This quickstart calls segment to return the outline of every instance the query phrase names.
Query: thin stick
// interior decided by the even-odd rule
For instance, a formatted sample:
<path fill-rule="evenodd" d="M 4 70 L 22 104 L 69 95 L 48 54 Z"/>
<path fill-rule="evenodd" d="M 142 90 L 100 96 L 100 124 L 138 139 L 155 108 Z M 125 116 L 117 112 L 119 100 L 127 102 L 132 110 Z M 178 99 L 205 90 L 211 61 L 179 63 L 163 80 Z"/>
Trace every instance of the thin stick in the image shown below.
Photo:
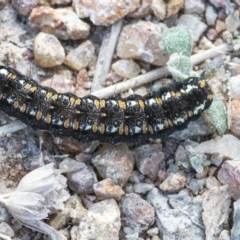
<path fill-rule="evenodd" d="M 116 23 L 111 26 L 111 32 L 109 36 L 109 32 L 106 33 L 103 39 L 101 47 L 99 54 L 97 63 L 93 80 L 91 88 L 93 92 L 94 91 L 100 90 L 102 87 L 101 83 L 104 81 L 109 71 L 111 65 L 114 52 L 117 42 L 119 34 L 122 28 L 123 20 L 123 18 Z"/>

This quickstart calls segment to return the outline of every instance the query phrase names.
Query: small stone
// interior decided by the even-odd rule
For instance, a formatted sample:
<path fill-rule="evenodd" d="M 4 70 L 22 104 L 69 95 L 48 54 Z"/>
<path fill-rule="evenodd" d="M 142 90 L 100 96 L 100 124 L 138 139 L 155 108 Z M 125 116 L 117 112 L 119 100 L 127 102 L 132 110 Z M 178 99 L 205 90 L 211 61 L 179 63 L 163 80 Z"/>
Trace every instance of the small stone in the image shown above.
<path fill-rule="evenodd" d="M 156 212 L 156 219 L 155 223 L 158 228 L 161 235 L 161 239 L 188 239 L 201 240 L 205 239 L 205 230 L 202 226 L 202 215 L 201 217 L 202 209 L 202 205 L 200 197 L 190 197 L 188 192 L 175 194 L 168 195 L 164 193 L 164 195 L 159 189 L 155 188 L 149 192 L 147 196 L 147 200 L 154 208 Z M 170 202 L 170 197 L 172 198 Z"/>
<path fill-rule="evenodd" d="M 90 0 L 73 0 L 73 6 L 77 14 L 80 18 L 90 18 L 90 20 L 95 24 L 93 25 L 102 26 L 108 26 L 115 23 L 129 13 L 132 12 L 140 7 L 140 1 L 138 0 L 125 0 L 111 1 L 101 0 L 97 2 L 97 3 Z"/>
<path fill-rule="evenodd" d="M 167 9 L 167 15 L 166 17 L 168 18 L 173 15 L 176 14 L 183 8 L 184 4 L 184 0 L 170 0 L 169 2 L 168 0 Z"/>
<path fill-rule="evenodd" d="M 122 204 L 122 211 L 124 218 L 123 218 L 125 222 L 125 226 L 129 226 L 132 229 L 139 228 L 141 232 L 142 231 L 148 229 L 153 223 L 155 219 L 154 218 L 154 208 L 146 201 L 142 199 L 139 195 L 134 193 L 131 193 L 126 195 L 123 199 Z"/>
<path fill-rule="evenodd" d="M 139 68 L 138 64 L 131 60 L 119 60 L 113 64 L 112 67 L 115 72 L 119 75 L 125 78 L 132 78 L 136 76 L 140 73 L 140 66 Z"/>
<path fill-rule="evenodd" d="M 190 164 L 189 161 L 189 159 L 187 155 L 184 147 L 180 145 L 179 145 L 174 155 L 175 163 L 178 167 L 182 166 L 186 168 L 188 168 Z"/>
<path fill-rule="evenodd" d="M 113 198 L 118 201 L 122 198 L 121 197 L 124 193 L 124 192 L 120 186 L 115 184 L 113 180 L 109 178 L 107 178 L 93 185 L 93 189 L 95 193 L 97 198 L 100 200 L 104 200 L 109 198 Z"/>
<path fill-rule="evenodd" d="M 126 144 L 120 143 L 122 144 L 114 145 L 105 145 L 97 152 L 95 157 L 92 159 L 92 163 L 95 167 L 97 170 L 99 174 L 103 179 L 107 178 L 111 178 L 115 183 L 121 186 L 123 186 L 127 181 L 131 174 L 133 170 L 134 165 L 134 161 L 133 157 Z"/>
<path fill-rule="evenodd" d="M 73 8 L 62 8 L 54 9 L 47 6 L 43 6 L 41 7 L 37 7 L 33 9 L 29 17 L 29 24 L 35 31 L 39 32 L 43 32 L 50 33 L 61 39 L 66 40 L 72 39 L 74 40 L 86 38 L 88 36 L 90 28 L 89 25 L 79 19 L 78 17 L 72 9 Z"/>
<path fill-rule="evenodd" d="M 206 35 L 208 39 L 212 41 L 215 40 L 216 40 L 216 39 L 218 35 L 215 29 L 210 28 L 207 30 L 207 34 Z"/>
<path fill-rule="evenodd" d="M 186 182 L 186 176 L 183 171 L 179 171 L 175 173 L 173 173 L 162 182 L 159 187 L 161 190 L 171 192 L 176 192 L 183 188 L 185 186 Z"/>
<path fill-rule="evenodd" d="M 215 29 L 218 34 L 223 31 L 227 29 L 226 28 L 225 22 L 221 21 L 222 20 L 217 19 L 215 27 Z"/>
<path fill-rule="evenodd" d="M 86 164 L 82 162 L 77 162 L 76 160 L 69 158 L 65 158 L 59 165 L 59 170 L 63 173 L 67 173 L 77 171 L 81 169 L 86 168 Z"/>
<path fill-rule="evenodd" d="M 197 1 L 193 0 L 185 0 L 184 5 L 184 13 L 187 14 L 195 14 L 193 13 L 200 15 L 198 14 L 202 14 L 205 10 L 205 2 L 202 0 Z"/>
<path fill-rule="evenodd" d="M 187 27 L 192 37 L 192 39 L 194 42 L 199 41 L 200 37 L 207 28 L 207 25 L 199 19 L 199 18 L 189 14 L 184 14 L 179 18 L 178 25 L 183 25 Z M 198 26 L 197 28 L 195 27 Z"/>
<path fill-rule="evenodd" d="M 149 228 L 151 229 L 147 230 L 147 234 L 150 236 L 158 235 L 159 231 L 160 230 L 156 227 L 154 228 Z"/>
<path fill-rule="evenodd" d="M 239 239 L 240 233 L 240 200 L 239 200 L 235 202 L 234 203 L 233 220 L 233 226 L 231 230 L 231 239 Z"/>
<path fill-rule="evenodd" d="M 149 177 L 153 181 L 157 179 L 158 173 L 160 166 L 161 162 L 165 159 L 165 155 L 162 151 L 162 149 L 161 145 L 157 144 L 147 144 L 136 148 L 131 152 L 133 152 L 136 163 L 136 165 L 139 171 L 143 174 Z"/>
<path fill-rule="evenodd" d="M 88 40 L 79 45 L 78 47 L 70 51 L 67 55 L 64 61 L 64 64 L 68 66 L 74 70 L 80 70 L 86 68 L 94 58 L 95 54 L 95 49 L 92 43 Z"/>
<path fill-rule="evenodd" d="M 219 236 L 218 240 L 231 240 L 230 234 L 229 230 L 225 230 L 221 231 L 221 232 Z M 236 235 L 239 236 L 239 235 L 240 234 Z"/>
<path fill-rule="evenodd" d="M 4 0 L 0 0 L 0 10 L 1 10 L 5 7 L 6 3 L 6 1 Z"/>
<path fill-rule="evenodd" d="M 219 186 L 220 188 L 221 184 L 214 176 L 211 176 L 207 178 L 206 181 L 206 187 L 209 189 L 214 188 L 212 187 Z"/>
<path fill-rule="evenodd" d="M 235 75 L 237 76 L 233 76 L 229 78 L 227 84 L 228 84 L 227 86 L 229 91 L 229 95 L 231 99 L 240 99 L 240 83 L 239 79 L 240 75 Z"/>
<path fill-rule="evenodd" d="M 214 7 L 212 5 L 208 4 L 207 6 L 205 15 L 207 23 L 210 26 L 215 26 L 215 24 L 217 17 L 218 16 L 216 11 Z"/>
<path fill-rule="evenodd" d="M 67 173 L 68 182 L 70 189 L 76 193 L 77 194 L 81 194 L 92 193 L 93 191 L 93 184 L 97 182 L 97 178 L 92 168 L 91 167 L 87 167 L 87 168 L 82 169 L 75 172 L 69 173 Z"/>
<path fill-rule="evenodd" d="M 202 216 L 205 227 L 206 239 L 217 239 L 216 236 L 218 236 L 223 229 L 225 225 L 228 221 L 230 211 L 231 197 L 231 193 L 227 186 L 222 186 L 220 187 L 216 186 L 205 192 L 204 191 L 203 198 L 202 206 L 203 208 L 203 214 Z"/>
<path fill-rule="evenodd" d="M 195 147 L 194 150 L 197 153 L 202 153 L 217 154 L 225 156 L 233 159 L 235 158 L 239 158 L 240 152 L 240 143 L 239 139 L 230 134 L 226 134 L 221 137 L 218 137 L 214 139 L 204 142 Z"/>
<path fill-rule="evenodd" d="M 134 185 L 134 192 L 137 193 L 141 194 L 145 194 L 149 191 L 153 189 L 155 187 L 154 184 L 142 183 L 137 183 L 135 184 Z"/>
<path fill-rule="evenodd" d="M 70 231 L 70 239 L 73 240 L 77 240 L 77 236 L 79 231 L 79 226 L 72 226 L 72 227 Z"/>
<path fill-rule="evenodd" d="M 218 177 L 222 184 L 227 184 L 229 188 L 232 192 L 233 194 L 233 198 L 236 200 L 240 199 L 240 190 L 238 186 L 239 186 L 240 182 L 239 175 L 240 167 L 240 163 L 239 159 L 235 159 L 237 160 L 232 160 L 224 161 L 224 162 L 221 166 L 220 170 L 218 172 Z"/>
<path fill-rule="evenodd" d="M 163 46 L 161 42 L 162 36 L 162 32 L 166 29 L 165 25 L 161 24 L 155 24 L 150 22 L 144 21 L 140 21 L 135 24 L 128 25 L 124 26 L 119 38 L 117 48 L 117 56 L 124 59 L 131 59 L 140 60 L 153 65 L 161 66 L 165 66 L 169 58 L 166 54 Z"/>
<path fill-rule="evenodd" d="M 217 8 L 220 8 L 226 9 L 228 3 L 224 0 L 211 0 L 209 1 L 215 8 L 219 9 Z"/>
<path fill-rule="evenodd" d="M 229 14 L 226 18 L 225 20 L 226 28 L 228 31 L 232 32 L 236 31 L 239 26 L 239 23 L 237 19 L 239 19 L 239 12 L 237 11 L 236 10 L 235 15 L 234 17 L 233 14 Z"/>
<path fill-rule="evenodd" d="M 120 216 L 120 212 L 117 204 L 115 200 L 111 199 L 107 199 L 109 200 L 104 200 L 100 202 L 93 204 L 89 209 L 86 217 L 83 218 L 80 223 L 78 237 L 79 240 L 88 239 L 105 239 L 118 240 L 119 238 L 119 232 L 121 225 Z"/>
<path fill-rule="evenodd" d="M 230 117 L 231 122 L 230 129 L 231 131 L 234 135 L 239 137 L 240 135 L 240 99 L 235 99 L 231 101 L 231 105 L 229 106 L 231 106 Z"/>
<path fill-rule="evenodd" d="M 142 0 L 140 4 L 141 4 L 140 8 L 136 8 L 138 9 L 128 14 L 127 16 L 133 18 L 143 18 L 150 14 L 151 12 L 151 6 L 152 0 Z"/>
<path fill-rule="evenodd" d="M 155 17 L 160 20 L 165 20 L 167 12 L 167 7 L 166 3 L 162 0 L 152 0 L 151 8 L 153 12 Z"/>
<path fill-rule="evenodd" d="M 40 32 L 35 38 L 34 43 L 34 54 L 35 60 L 39 66 L 46 68 L 50 68 L 52 67 L 61 65 L 63 62 L 65 57 L 65 53 L 64 50 L 59 41 L 54 35 L 44 33 Z"/>
<path fill-rule="evenodd" d="M 13 0 L 12 3 L 13 6 L 18 13 L 24 16 L 28 16 L 33 7 L 37 4 L 37 0 Z"/>
<path fill-rule="evenodd" d="M 1 235 L 6 235 L 4 236 L 9 237 L 9 239 L 15 236 L 13 229 L 5 222 L 1 222 L 0 225 L 0 231 Z"/>

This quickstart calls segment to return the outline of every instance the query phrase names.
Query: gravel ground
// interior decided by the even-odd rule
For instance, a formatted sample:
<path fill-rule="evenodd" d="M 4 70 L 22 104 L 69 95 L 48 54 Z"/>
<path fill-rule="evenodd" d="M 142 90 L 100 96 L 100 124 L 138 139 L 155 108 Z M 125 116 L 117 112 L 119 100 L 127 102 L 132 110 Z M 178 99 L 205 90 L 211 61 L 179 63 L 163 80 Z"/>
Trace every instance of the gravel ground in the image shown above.
<path fill-rule="evenodd" d="M 17 240 L 40 239 L 93 239 L 104 240 L 124 239 L 131 240 L 202 239 L 217 240 L 240 239 L 240 201 L 239 174 L 240 166 L 240 100 L 239 19 L 239 0 L 233 2 L 221 0 L 215 1 L 172 0 L 167 2 L 154 0 L 85 1 L 77 0 L 15 0 L 11 2 L 0 0 L 0 65 L 9 66 L 32 78 L 41 85 L 51 87 L 61 93 L 70 91 L 80 97 L 90 94 L 103 98 L 116 94 L 126 97 L 134 93 L 142 95 L 172 83 L 173 79 L 165 67 L 169 59 L 162 44 L 162 34 L 166 29 L 181 25 L 187 26 L 193 40 L 193 48 L 191 60 L 195 71 L 202 72 L 213 57 L 221 56 L 224 64 L 208 81 L 215 95 L 216 109 L 223 108 L 223 114 L 213 125 L 205 113 L 196 121 L 192 121 L 186 129 L 174 133 L 170 136 L 137 146 L 133 144 L 121 143 L 116 145 L 104 144 L 99 142 L 81 143 L 71 138 L 54 137 L 48 132 L 35 131 L 18 120 L 11 118 L 2 112 L 0 132 L 0 224 L 0 238 Z M 220 137 L 216 129 L 223 129 L 228 119 L 227 129 Z"/>

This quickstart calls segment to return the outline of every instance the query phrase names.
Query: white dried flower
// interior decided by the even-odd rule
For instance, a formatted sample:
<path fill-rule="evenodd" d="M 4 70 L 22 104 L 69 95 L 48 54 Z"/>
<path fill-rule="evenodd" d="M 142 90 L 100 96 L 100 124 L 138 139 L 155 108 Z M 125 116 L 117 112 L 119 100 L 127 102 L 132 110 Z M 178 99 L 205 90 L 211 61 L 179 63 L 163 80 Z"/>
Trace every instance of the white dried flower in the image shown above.
<path fill-rule="evenodd" d="M 33 171 L 27 174 L 20 182 L 17 188 L 14 192 L 6 194 L 0 195 L 0 202 L 3 203 L 15 219 L 16 219 L 24 225 L 34 230 L 50 235 L 53 240 L 65 240 L 66 238 L 53 228 L 40 220 L 47 218 L 50 211 L 46 206 L 46 199 L 49 198 L 55 194 L 55 191 L 60 191 L 64 192 L 64 198 L 60 199 L 58 205 L 63 207 L 64 206 L 61 201 L 66 201 L 69 197 L 69 195 L 63 187 L 64 184 L 59 184 L 59 178 L 62 183 L 64 177 L 60 173 L 60 172 L 53 168 L 53 164 L 48 164 Z"/>

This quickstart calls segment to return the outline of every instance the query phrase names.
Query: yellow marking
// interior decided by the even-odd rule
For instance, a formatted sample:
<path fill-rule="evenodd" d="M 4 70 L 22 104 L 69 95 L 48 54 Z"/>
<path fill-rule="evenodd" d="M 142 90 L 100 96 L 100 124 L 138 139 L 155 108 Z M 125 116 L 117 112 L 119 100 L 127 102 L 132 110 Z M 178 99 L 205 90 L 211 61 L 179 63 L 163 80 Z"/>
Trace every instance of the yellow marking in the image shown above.
<path fill-rule="evenodd" d="M 75 110 L 75 114 L 80 114 L 80 111 L 79 110 Z"/>
<path fill-rule="evenodd" d="M 39 110 L 36 115 L 36 119 L 39 120 L 41 119 L 42 115 L 42 111 Z"/>
<path fill-rule="evenodd" d="M 179 97 L 183 96 L 182 95 L 180 92 L 176 92 L 176 96 Z"/>
<path fill-rule="evenodd" d="M 52 97 L 53 102 L 54 101 L 57 100 L 58 96 L 58 94 L 54 94 Z"/>
<path fill-rule="evenodd" d="M 106 102 L 104 99 L 101 99 L 100 102 L 100 108 L 105 108 Z"/>
<path fill-rule="evenodd" d="M 75 102 L 75 98 L 73 97 L 72 96 L 69 100 L 70 102 L 70 106 L 72 106 Z"/>
<path fill-rule="evenodd" d="M 68 117 L 64 122 L 64 128 L 68 128 L 69 126 L 70 121 Z"/>
<path fill-rule="evenodd" d="M 48 99 L 52 97 L 53 93 L 52 92 L 48 92 L 46 95 L 46 99 Z"/>
<path fill-rule="evenodd" d="M 150 134 L 154 134 L 154 131 L 151 125 L 149 125 L 149 128 L 148 126 Z"/>
<path fill-rule="evenodd" d="M 19 105 L 19 101 L 15 101 L 13 105 L 15 109 L 17 109 Z"/>
<path fill-rule="evenodd" d="M 27 107 L 28 106 L 24 103 L 21 108 L 20 111 L 24 113 L 26 111 Z"/>
<path fill-rule="evenodd" d="M 122 109 L 126 109 L 126 102 L 123 100 L 118 100 L 118 106 Z"/>
<path fill-rule="evenodd" d="M 105 133 L 105 124 L 101 123 L 100 124 L 100 133 L 103 134 Z"/>
<path fill-rule="evenodd" d="M 168 122 L 171 128 L 172 127 L 174 126 L 173 122 L 169 119 L 168 118 Z"/>
<path fill-rule="evenodd" d="M 169 126 L 169 122 L 166 120 L 164 120 L 165 129 L 166 128 L 170 127 Z"/>
<path fill-rule="evenodd" d="M 122 135 L 124 131 L 124 127 L 123 129 L 124 124 L 122 122 L 119 126 L 119 132 L 118 130 L 119 135 Z"/>
<path fill-rule="evenodd" d="M 51 116 L 52 118 L 51 114 L 47 114 L 46 119 L 45 117 L 45 122 L 48 124 L 52 123 L 51 122 Z"/>
<path fill-rule="evenodd" d="M 75 101 L 76 106 L 77 105 L 80 105 L 81 103 L 81 99 L 79 98 L 78 97 Z"/>
<path fill-rule="evenodd" d="M 101 115 L 100 113 L 101 117 L 106 117 L 107 116 L 106 113 L 101 113 Z"/>
<path fill-rule="evenodd" d="M 142 128 L 142 133 L 145 134 L 147 133 L 147 127 L 146 123 L 143 123 Z"/>
<path fill-rule="evenodd" d="M 198 83 L 200 87 L 200 88 L 204 88 L 206 85 L 206 81 L 204 80 L 199 81 Z"/>
<path fill-rule="evenodd" d="M 1 92 L 0 97 L 1 100 L 3 98 L 3 94 Z"/>
<path fill-rule="evenodd" d="M 138 100 L 138 103 L 141 109 L 144 109 L 145 108 L 145 104 L 144 104 L 143 100 Z"/>
<path fill-rule="evenodd" d="M 193 116 L 193 112 L 192 111 L 188 111 L 188 116 L 191 117 Z"/>
<path fill-rule="evenodd" d="M 51 105 L 50 104 L 49 109 L 54 109 L 54 107 L 55 106 Z"/>
<path fill-rule="evenodd" d="M 36 85 L 34 88 L 33 86 L 30 90 L 32 93 L 36 91 L 37 89 Z"/>
<path fill-rule="evenodd" d="M 124 130 L 125 135 L 128 135 L 129 133 L 129 129 L 127 125 L 126 127 L 125 125 Z"/>
<path fill-rule="evenodd" d="M 28 90 L 33 86 L 29 83 L 27 83 L 24 87 L 24 89 Z"/>
<path fill-rule="evenodd" d="M 209 100 L 213 100 L 213 96 L 214 95 L 210 94 L 208 95 L 207 96 L 208 101 Z"/>
<path fill-rule="evenodd" d="M 7 75 L 7 78 L 11 80 L 15 80 L 17 76 L 17 75 L 10 73 Z"/>
<path fill-rule="evenodd" d="M 95 107 L 98 109 L 100 105 L 100 104 L 99 100 L 95 99 L 94 102 Z"/>
<path fill-rule="evenodd" d="M 163 102 L 161 98 L 155 98 L 155 102 L 156 101 L 158 105 L 162 105 Z"/>
<path fill-rule="evenodd" d="M 172 97 L 175 97 L 176 95 L 177 94 L 173 91 L 170 92 L 170 93 Z"/>
<path fill-rule="evenodd" d="M 92 126 L 92 129 L 93 133 L 96 133 L 98 128 L 97 129 L 98 125 L 96 120 Z"/>
<path fill-rule="evenodd" d="M 78 130 L 79 126 L 79 121 L 78 123 L 77 119 L 74 119 L 73 128 L 74 130 Z"/>

